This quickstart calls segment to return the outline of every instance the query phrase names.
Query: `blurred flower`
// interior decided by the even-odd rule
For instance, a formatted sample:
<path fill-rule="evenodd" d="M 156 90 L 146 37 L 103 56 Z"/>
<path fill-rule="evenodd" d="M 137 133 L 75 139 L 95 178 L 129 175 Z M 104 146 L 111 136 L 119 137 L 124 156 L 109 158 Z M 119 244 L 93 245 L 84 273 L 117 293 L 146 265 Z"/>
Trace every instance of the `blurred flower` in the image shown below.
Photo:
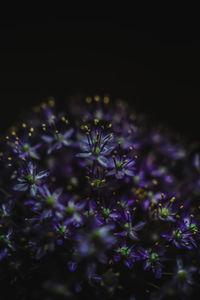
<path fill-rule="evenodd" d="M 42 135 L 42 140 L 47 143 L 48 147 L 47 150 L 47 154 L 51 154 L 52 151 L 58 150 L 62 148 L 64 146 L 69 146 L 73 143 L 72 142 L 70 139 L 74 131 L 71 127 L 70 129 L 63 133 L 58 132 L 52 133 L 48 135 Z"/>
<path fill-rule="evenodd" d="M 184 268 L 182 260 L 179 257 L 176 262 L 177 262 L 177 268 L 173 278 L 174 282 L 176 285 L 176 287 L 184 291 L 185 292 L 187 291 L 188 287 L 194 284 L 193 276 L 197 269 L 197 268 L 193 266 L 189 266 L 185 267 Z"/>
<path fill-rule="evenodd" d="M 18 157 L 22 159 L 27 158 L 40 159 L 40 155 L 37 152 L 37 148 L 38 150 L 41 146 L 41 143 L 38 144 L 34 146 L 31 146 L 26 140 L 25 142 L 20 139 L 18 139 L 18 141 L 17 148 L 15 144 L 13 147 L 13 152 L 17 154 Z"/>
<path fill-rule="evenodd" d="M 105 263 L 106 263 L 107 259 L 106 254 L 106 250 L 110 248 L 115 244 L 116 240 L 116 239 L 111 232 L 112 228 L 114 227 L 110 225 L 106 225 L 104 226 L 96 227 L 87 232 L 82 230 L 78 233 L 76 237 L 78 254 L 80 260 L 80 257 L 95 256 L 100 262 Z"/>
<path fill-rule="evenodd" d="M 137 240 L 138 238 L 137 232 L 141 230 L 145 225 L 146 223 L 145 221 L 141 221 L 138 223 L 134 225 L 133 226 L 132 219 L 132 218 L 129 211 L 125 212 L 125 217 L 123 221 L 123 224 L 121 221 L 122 228 L 123 226 L 123 231 L 118 233 L 115 233 L 115 235 L 123 236 L 127 236 L 131 239 L 133 240 Z"/>

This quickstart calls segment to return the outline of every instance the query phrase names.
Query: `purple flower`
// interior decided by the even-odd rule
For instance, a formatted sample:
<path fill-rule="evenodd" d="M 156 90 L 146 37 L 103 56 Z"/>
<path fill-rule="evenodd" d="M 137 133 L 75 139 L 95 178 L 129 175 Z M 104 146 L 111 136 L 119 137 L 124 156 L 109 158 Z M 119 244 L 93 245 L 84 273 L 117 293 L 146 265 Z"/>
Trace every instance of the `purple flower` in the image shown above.
<path fill-rule="evenodd" d="M 56 231 L 60 238 L 61 237 L 65 239 L 67 238 L 69 231 L 66 225 L 63 225 L 60 223 L 56 224 L 55 223 L 55 227 L 54 225 Z"/>
<path fill-rule="evenodd" d="M 107 225 L 103 226 L 95 227 L 91 229 L 86 231 L 80 230 L 76 237 L 77 247 L 77 254 L 79 258 L 84 257 L 93 256 L 91 257 L 96 257 L 100 262 L 105 263 L 107 262 L 106 250 L 110 249 L 115 244 L 116 240 L 111 231 L 114 227 L 111 225 Z"/>
<path fill-rule="evenodd" d="M 117 156 L 113 155 L 109 162 L 109 168 L 111 168 L 111 170 L 107 173 L 107 177 L 108 176 L 116 175 L 114 176 L 118 179 L 122 179 L 125 176 L 134 176 L 135 174 L 134 170 L 136 169 L 132 166 L 134 166 L 135 162 L 133 159 L 127 158 L 123 156 Z"/>
<path fill-rule="evenodd" d="M 48 147 L 47 152 L 47 154 L 51 154 L 52 151 L 58 150 L 62 148 L 64 146 L 69 146 L 73 143 L 72 142 L 70 139 L 74 131 L 71 127 L 70 129 L 63 133 L 60 133 L 57 131 L 48 135 L 42 135 L 42 140 L 47 143 Z"/>
<path fill-rule="evenodd" d="M 150 181 L 145 178 L 146 174 L 143 168 L 143 166 L 141 166 L 141 170 L 140 168 L 139 172 L 136 173 L 133 178 L 134 179 L 134 183 L 138 186 L 142 188 L 145 186 L 148 186 L 150 183 Z"/>
<path fill-rule="evenodd" d="M 128 211 L 132 208 L 133 208 L 133 204 L 134 204 L 137 202 L 133 199 L 129 199 L 129 200 L 125 197 L 121 197 L 119 202 L 118 200 L 117 203 L 117 204 L 120 208 L 123 213 L 125 213 L 125 214 L 126 221 L 129 217 L 127 216 L 129 215 Z"/>
<path fill-rule="evenodd" d="M 191 223 L 189 226 L 185 218 L 181 221 L 179 221 L 178 225 L 174 226 L 172 232 L 169 234 L 163 234 L 162 236 L 167 239 L 167 240 L 172 242 L 172 244 L 178 248 L 184 248 L 191 249 L 195 247 L 197 247 L 195 240 L 195 235 L 197 231 L 195 223 Z"/>
<path fill-rule="evenodd" d="M 182 260 L 179 257 L 176 261 L 177 263 L 177 267 L 174 274 L 173 279 L 175 286 L 185 292 L 188 290 L 189 286 L 192 286 L 194 283 L 193 275 L 197 270 L 197 268 L 193 266 L 190 266 L 184 267 Z"/>
<path fill-rule="evenodd" d="M 80 146 L 83 151 L 83 152 L 76 154 L 76 157 L 86 158 L 92 161 L 97 161 L 100 165 L 104 167 L 108 167 L 108 161 L 107 156 L 112 152 L 115 147 L 113 141 L 113 134 L 109 134 L 105 135 L 101 132 L 103 131 L 99 129 L 87 132 L 86 135 L 87 137 L 81 140 Z"/>
<path fill-rule="evenodd" d="M 118 204 L 116 207 L 116 202 L 114 198 L 111 198 L 108 204 L 105 200 L 100 206 L 100 202 L 96 202 L 94 199 L 90 199 L 89 204 L 89 210 L 86 215 L 90 215 L 91 214 L 96 216 L 96 219 L 99 225 L 102 225 L 114 222 L 119 220 L 122 216 L 121 208 L 120 208 Z"/>
<path fill-rule="evenodd" d="M 193 235 L 198 237 L 198 238 L 200 237 L 199 228 L 199 224 L 197 224 L 197 223 L 194 219 L 194 218 L 189 217 L 191 216 L 188 216 L 184 217 L 182 222 L 183 222 L 184 225 L 182 226 L 183 230 L 185 226 L 185 230 L 187 230 L 193 234 Z"/>
<path fill-rule="evenodd" d="M 147 221 L 141 221 L 134 225 L 133 226 L 132 218 L 129 211 L 127 211 L 126 213 L 125 211 L 125 216 L 122 224 L 121 224 L 123 228 L 123 231 L 118 233 L 115 233 L 115 235 L 123 236 L 127 236 L 131 239 L 133 240 L 137 240 L 138 239 L 138 235 L 137 232 L 139 231 L 145 226 L 146 222 Z"/>
<path fill-rule="evenodd" d="M 38 144 L 34 146 L 31 146 L 28 142 L 24 142 L 20 139 L 18 139 L 18 143 L 17 147 L 13 147 L 13 152 L 17 154 L 19 158 L 23 159 L 26 158 L 31 157 L 29 158 L 38 159 L 36 160 L 40 159 L 40 155 L 37 153 L 37 149 L 41 147 L 41 143 Z"/>
<path fill-rule="evenodd" d="M 164 197 L 161 193 L 161 200 L 154 204 L 152 201 L 152 207 L 153 211 L 152 214 L 154 218 L 159 219 L 163 221 L 175 222 L 176 219 L 177 209 L 174 204 L 175 198 L 175 197 L 170 198 L 172 199 L 164 199 Z"/>
<path fill-rule="evenodd" d="M 38 189 L 42 197 L 42 202 L 44 202 L 47 207 L 51 208 L 56 207 L 57 204 L 60 197 L 62 193 L 62 189 L 61 188 L 54 190 L 56 191 L 50 192 L 50 191 L 47 186 L 48 185 L 44 185 Z"/>
<path fill-rule="evenodd" d="M 83 210 L 85 206 L 85 203 L 83 202 L 76 202 L 72 197 L 69 201 L 68 199 L 67 205 L 64 208 L 63 212 L 63 216 L 65 216 L 64 224 L 67 225 L 72 224 L 76 226 L 80 226 L 83 222 Z"/>
<path fill-rule="evenodd" d="M 25 191 L 30 190 L 30 194 L 34 197 L 36 194 L 38 190 L 38 188 L 41 184 L 41 183 L 49 174 L 49 172 L 47 170 L 41 171 L 38 173 L 36 173 L 36 168 L 32 162 L 29 162 L 24 168 L 20 170 L 20 172 L 19 176 L 17 180 L 19 183 L 15 185 L 14 184 L 13 190 L 18 191 Z"/>
<path fill-rule="evenodd" d="M 57 119 L 57 117 L 53 110 L 47 105 L 45 103 L 43 106 L 43 110 L 45 117 L 45 121 L 47 121 L 47 123 L 51 126 L 55 125 L 55 123 Z"/>
<path fill-rule="evenodd" d="M 163 269 L 162 261 L 166 260 L 165 259 L 163 250 L 153 249 L 143 250 L 145 249 L 140 249 L 140 253 L 141 253 L 143 259 L 145 260 L 144 265 L 144 270 L 147 271 L 152 270 L 152 271 L 155 275 L 156 278 L 161 278 L 162 274 L 162 267 Z"/>
<path fill-rule="evenodd" d="M 53 215 L 52 210 L 58 210 L 59 207 L 60 209 L 61 204 L 59 203 L 59 199 L 62 193 L 62 188 L 59 188 L 52 192 L 51 192 L 47 186 L 48 185 L 43 185 L 38 187 L 38 192 L 37 197 L 33 198 L 35 199 L 28 200 L 24 202 L 25 205 L 29 205 L 31 206 L 33 211 L 41 214 L 40 217 L 41 220 L 45 218 L 49 217 Z"/>
<path fill-rule="evenodd" d="M 139 260 L 140 258 L 138 254 L 135 250 L 135 246 L 134 245 L 130 246 L 126 246 L 128 245 L 124 242 L 115 250 L 114 259 L 115 262 L 118 262 L 119 260 L 123 260 L 123 262 L 128 268 L 132 268 L 135 261 Z"/>

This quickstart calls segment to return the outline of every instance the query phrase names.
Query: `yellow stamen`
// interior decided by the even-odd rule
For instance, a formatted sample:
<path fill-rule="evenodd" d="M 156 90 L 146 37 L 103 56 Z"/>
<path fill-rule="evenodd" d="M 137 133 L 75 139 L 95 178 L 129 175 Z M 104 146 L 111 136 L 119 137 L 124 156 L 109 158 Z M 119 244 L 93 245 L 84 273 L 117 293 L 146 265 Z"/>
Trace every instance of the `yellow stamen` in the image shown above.
<path fill-rule="evenodd" d="M 107 104 L 109 103 L 110 99 L 108 96 L 105 96 L 104 99 L 104 103 Z"/>
<path fill-rule="evenodd" d="M 92 102 L 92 98 L 91 97 L 87 97 L 85 100 L 87 104 L 88 102 L 88 104 Z"/>
<path fill-rule="evenodd" d="M 94 100 L 97 102 L 101 101 L 100 100 L 100 98 L 97 94 L 95 97 L 94 95 Z"/>

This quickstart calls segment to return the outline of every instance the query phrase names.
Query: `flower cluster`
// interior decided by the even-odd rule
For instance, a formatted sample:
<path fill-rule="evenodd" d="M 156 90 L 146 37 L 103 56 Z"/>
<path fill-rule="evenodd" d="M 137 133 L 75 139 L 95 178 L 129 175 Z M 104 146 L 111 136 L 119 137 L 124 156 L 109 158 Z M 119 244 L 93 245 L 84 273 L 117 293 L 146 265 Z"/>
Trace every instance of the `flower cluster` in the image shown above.
<path fill-rule="evenodd" d="M 75 101 L 67 107 L 66 114 L 57 112 L 53 98 L 35 108 L 30 119 L 25 120 L 10 129 L 0 147 L 0 282 L 8 297 L 15 294 L 15 299 L 91 299 L 179 299 L 195 299 L 199 289 L 200 206 L 198 204 L 200 197 L 200 154 L 198 145 L 189 144 L 183 139 L 160 128 L 152 128 L 142 116 L 129 111 L 125 103 L 121 101 L 111 103 L 108 96 L 102 97 L 97 96 L 87 98 L 80 103 Z"/>

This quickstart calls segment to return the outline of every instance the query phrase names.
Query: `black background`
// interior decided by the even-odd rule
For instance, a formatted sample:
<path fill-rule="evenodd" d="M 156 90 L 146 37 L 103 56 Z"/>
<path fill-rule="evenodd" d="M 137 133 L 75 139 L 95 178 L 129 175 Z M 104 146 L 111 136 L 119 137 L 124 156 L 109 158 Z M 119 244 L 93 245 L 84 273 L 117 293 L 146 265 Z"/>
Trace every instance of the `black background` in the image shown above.
<path fill-rule="evenodd" d="M 37 20 L 29 18 L 24 22 L 19 19 L 2 23 L 0 33 L 0 134 L 16 120 L 20 112 L 33 106 L 45 100 L 49 96 L 55 96 L 58 102 L 64 102 L 70 95 L 78 93 L 85 95 L 103 94 L 108 93 L 114 98 L 119 97 L 126 99 L 139 111 L 144 112 L 156 121 L 163 121 L 170 126 L 193 138 L 200 139 L 199 121 L 200 73 L 200 40 L 198 27 L 190 22 L 179 22 L 175 25 L 166 22 L 153 24 L 148 22 L 136 26 L 131 19 L 125 21 L 105 19 L 70 19 L 50 16 L 46 19 Z"/>

